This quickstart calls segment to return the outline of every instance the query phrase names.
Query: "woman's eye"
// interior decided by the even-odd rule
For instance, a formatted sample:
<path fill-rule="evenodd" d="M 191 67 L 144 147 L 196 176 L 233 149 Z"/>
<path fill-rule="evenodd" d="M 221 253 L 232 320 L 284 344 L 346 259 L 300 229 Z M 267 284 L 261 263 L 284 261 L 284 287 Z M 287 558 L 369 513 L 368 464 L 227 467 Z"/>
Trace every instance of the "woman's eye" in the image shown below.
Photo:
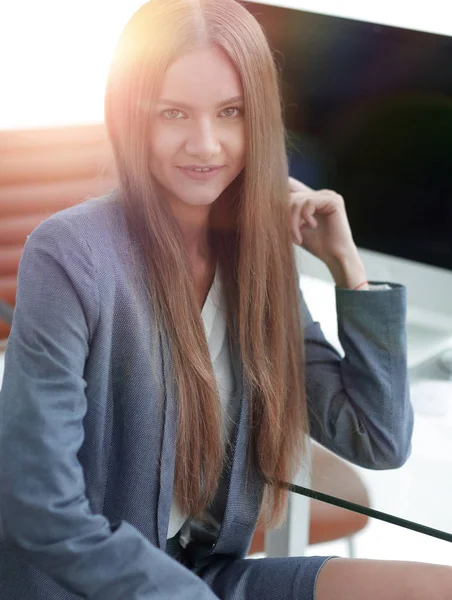
<path fill-rule="evenodd" d="M 241 114 L 241 110 L 239 108 L 235 107 L 229 107 L 225 109 L 224 109 L 221 114 L 226 117 L 235 117 L 240 115 Z"/>
<path fill-rule="evenodd" d="M 181 116 L 184 116 L 182 112 L 176 109 L 170 109 L 163 111 L 162 115 L 163 115 L 165 119 L 171 120 L 175 120 L 181 118 Z"/>

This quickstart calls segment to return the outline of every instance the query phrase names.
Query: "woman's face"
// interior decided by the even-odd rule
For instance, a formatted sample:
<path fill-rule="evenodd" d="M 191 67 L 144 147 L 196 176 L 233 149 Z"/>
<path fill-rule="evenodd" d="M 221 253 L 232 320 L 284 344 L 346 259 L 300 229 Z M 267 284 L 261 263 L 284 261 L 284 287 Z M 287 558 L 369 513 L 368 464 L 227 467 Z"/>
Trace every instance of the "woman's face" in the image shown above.
<path fill-rule="evenodd" d="M 187 53 L 172 64 L 165 74 L 153 112 L 150 143 L 151 155 L 150 167 L 152 174 L 162 187 L 167 200 L 176 205 L 180 203 L 197 207 L 211 205 L 244 168 L 245 143 L 243 90 L 238 74 L 226 54 L 217 46 L 206 46 Z"/>

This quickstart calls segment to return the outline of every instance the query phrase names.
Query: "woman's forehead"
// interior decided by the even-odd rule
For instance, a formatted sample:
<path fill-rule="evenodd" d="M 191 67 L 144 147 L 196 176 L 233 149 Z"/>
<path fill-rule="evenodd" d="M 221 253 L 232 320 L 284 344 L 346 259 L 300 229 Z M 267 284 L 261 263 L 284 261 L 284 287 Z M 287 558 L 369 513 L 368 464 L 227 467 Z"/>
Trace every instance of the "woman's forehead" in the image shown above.
<path fill-rule="evenodd" d="M 198 107 L 219 105 L 232 98 L 239 98 L 243 96 L 243 92 L 240 78 L 233 64 L 225 52 L 217 46 L 201 46 L 184 54 L 174 61 L 165 73 L 159 93 L 159 100 L 175 100 L 180 101 L 194 108 Z"/>

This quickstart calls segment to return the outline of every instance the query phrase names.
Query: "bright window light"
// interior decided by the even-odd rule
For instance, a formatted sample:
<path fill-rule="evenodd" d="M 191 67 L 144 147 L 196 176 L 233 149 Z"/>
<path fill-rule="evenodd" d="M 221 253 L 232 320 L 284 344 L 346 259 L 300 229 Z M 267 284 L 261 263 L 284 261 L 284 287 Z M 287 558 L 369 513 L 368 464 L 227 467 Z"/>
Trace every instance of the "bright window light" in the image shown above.
<path fill-rule="evenodd" d="M 0 129 L 35 128 L 50 126 L 99 122 L 103 122 L 103 97 L 107 70 L 118 37 L 126 21 L 144 0 L 3 0 L 0 5 Z M 416 3 L 409 0 L 304 0 L 262 0 L 268 3 L 328 14 L 452 35 L 452 2 L 448 0 L 432 0 Z"/>
<path fill-rule="evenodd" d="M 137 8 L 143 4 L 143 0 L 3 0 L 0 5 L 0 129 L 29 128 L 99 122 L 103 122 L 103 99 L 106 76 L 113 51 L 120 33 L 126 21 Z"/>

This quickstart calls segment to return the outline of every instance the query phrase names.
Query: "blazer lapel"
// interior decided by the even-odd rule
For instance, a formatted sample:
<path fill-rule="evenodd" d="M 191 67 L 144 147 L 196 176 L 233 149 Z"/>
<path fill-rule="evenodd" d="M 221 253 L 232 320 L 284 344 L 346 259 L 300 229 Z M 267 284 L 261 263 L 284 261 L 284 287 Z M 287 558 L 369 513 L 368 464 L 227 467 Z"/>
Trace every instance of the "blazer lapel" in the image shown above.
<path fill-rule="evenodd" d="M 223 519 L 214 553 L 235 553 L 240 546 L 237 542 L 237 536 L 244 535 L 246 539 L 247 528 L 253 528 L 259 512 L 262 488 L 255 469 L 251 468 L 247 478 L 246 474 L 247 462 L 249 410 L 249 400 L 250 396 L 249 385 L 245 375 L 238 344 L 236 341 L 233 346 L 232 359 L 236 380 L 239 386 L 240 402 L 240 410 L 235 430 L 232 451 L 232 463 L 228 481 L 227 501 Z"/>
<path fill-rule="evenodd" d="M 254 468 L 246 476 L 248 437 L 249 403 L 249 386 L 243 368 L 238 342 L 234 341 L 231 350 L 231 358 L 238 388 L 237 393 L 240 398 L 240 407 L 236 426 L 233 431 L 231 468 L 228 475 L 226 507 L 214 553 L 233 552 L 237 549 L 236 537 L 246 526 L 253 527 L 258 515 L 262 489 L 261 483 Z M 174 473 L 176 450 L 177 417 L 177 408 L 175 384 L 171 372 L 171 356 L 167 336 L 161 334 L 160 339 L 162 354 L 162 374 L 164 379 L 165 411 L 162 437 L 157 515 L 157 531 L 159 548 L 165 549 L 173 491 Z"/>

